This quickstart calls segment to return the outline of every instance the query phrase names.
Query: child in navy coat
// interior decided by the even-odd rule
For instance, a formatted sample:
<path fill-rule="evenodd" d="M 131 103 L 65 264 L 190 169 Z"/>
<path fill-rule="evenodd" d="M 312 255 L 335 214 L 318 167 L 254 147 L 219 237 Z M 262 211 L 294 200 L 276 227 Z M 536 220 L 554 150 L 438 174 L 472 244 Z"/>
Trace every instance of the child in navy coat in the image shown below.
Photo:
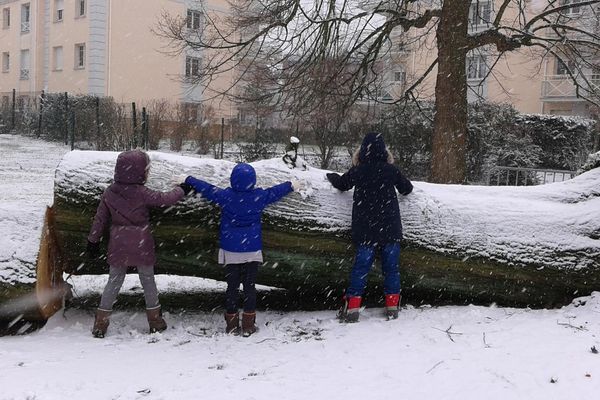
<path fill-rule="evenodd" d="M 398 317 L 398 309 L 400 301 L 400 277 L 399 268 L 400 242 L 402 238 L 402 228 L 396 190 L 403 195 L 408 195 L 414 189 L 411 183 L 393 164 L 393 159 L 386 147 L 382 135 L 378 133 L 369 133 L 365 137 L 349 171 L 342 175 L 331 173 L 327 174 L 327 178 L 335 188 L 344 191 L 354 188 L 352 216 L 352 236 L 356 251 L 355 259 L 350 278 L 350 284 L 344 296 L 344 305 L 339 316 L 342 320 L 348 322 L 358 322 L 360 305 L 365 288 L 368 274 L 374 260 L 376 252 L 380 253 L 384 278 L 384 290 L 387 319 L 394 319 Z"/>
<path fill-rule="evenodd" d="M 222 211 L 220 230 L 220 238 L 219 263 L 225 265 L 227 282 L 225 319 L 227 333 L 238 334 L 240 329 L 238 307 L 240 282 L 243 284 L 243 293 L 242 334 L 247 337 L 256 331 L 255 319 L 256 315 L 256 294 L 255 283 L 259 265 L 263 263 L 261 218 L 263 210 L 269 205 L 276 202 L 294 190 L 292 182 L 285 182 L 267 189 L 255 188 L 256 180 L 256 174 L 254 169 L 250 164 L 240 163 L 233 168 L 230 179 L 231 187 L 222 189 L 190 176 L 185 179 L 185 183 L 191 185 L 195 191 L 205 198 L 221 207 Z"/>

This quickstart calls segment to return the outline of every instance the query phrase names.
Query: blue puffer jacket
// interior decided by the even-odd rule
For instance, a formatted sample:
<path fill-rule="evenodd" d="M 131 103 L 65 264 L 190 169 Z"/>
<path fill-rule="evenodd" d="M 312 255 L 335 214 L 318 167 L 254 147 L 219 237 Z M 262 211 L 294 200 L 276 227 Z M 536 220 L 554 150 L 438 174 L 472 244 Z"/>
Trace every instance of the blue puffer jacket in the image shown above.
<path fill-rule="evenodd" d="M 234 167 L 230 178 L 231 188 L 222 189 L 191 176 L 184 181 L 191 186 L 206 199 L 220 206 L 222 210 L 220 229 L 220 247 L 224 250 L 232 252 L 248 252 L 262 250 L 261 216 L 264 209 L 269 205 L 279 200 L 293 191 L 291 182 L 286 182 L 267 189 L 255 188 L 256 180 L 256 174 L 254 169 L 250 164 L 240 163 Z"/>
<path fill-rule="evenodd" d="M 341 176 L 335 173 L 326 174 L 329 180 L 335 188 L 344 191 L 354 188 L 352 218 L 352 235 L 355 245 L 362 246 L 384 245 L 390 243 L 399 242 L 402 238 L 402 226 L 396 190 L 403 195 L 408 195 L 413 190 L 413 185 L 388 158 L 388 152 L 381 134 L 373 132 L 366 135 L 361 145 L 355 165 L 347 172 Z"/>

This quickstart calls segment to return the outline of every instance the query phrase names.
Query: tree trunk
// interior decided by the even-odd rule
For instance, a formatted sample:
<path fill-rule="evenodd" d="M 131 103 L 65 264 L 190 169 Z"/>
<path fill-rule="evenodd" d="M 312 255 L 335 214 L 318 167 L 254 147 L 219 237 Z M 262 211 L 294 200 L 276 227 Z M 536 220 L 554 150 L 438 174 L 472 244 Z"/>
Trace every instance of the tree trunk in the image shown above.
<path fill-rule="evenodd" d="M 466 178 L 467 118 L 468 118 L 466 68 L 468 21 L 470 2 L 465 0 L 445 0 L 443 5 L 436 36 L 438 53 L 438 68 L 435 93 L 435 103 L 434 132 L 432 146 L 432 156 L 431 181 L 438 183 L 463 183 Z"/>
<path fill-rule="evenodd" d="M 465 302 L 541 306 L 561 304 L 600 288 L 600 244 L 594 245 L 590 231 L 600 230 L 600 221 L 594 226 L 574 227 L 570 218 L 572 204 L 591 197 L 600 180 L 600 171 L 596 171 L 566 192 L 558 183 L 555 192 L 541 191 L 534 187 L 520 189 L 517 196 L 544 205 L 535 211 L 513 207 L 515 194 L 512 188 L 460 187 L 416 183 L 415 192 L 399 200 L 405 235 L 401 259 L 402 293 L 413 302 Z M 259 272 L 257 283 L 287 289 L 293 298 L 309 299 L 325 304 L 337 301 L 346 285 L 355 254 L 349 237 L 353 193 L 341 193 L 331 188 L 324 178 L 326 171 L 311 169 L 307 171 L 291 170 L 279 159 L 254 163 L 260 186 L 265 187 L 296 177 L 307 181 L 310 195 L 291 194 L 265 211 L 263 221 L 264 263 Z M 71 152 L 60 164 L 56 174 L 54 207 L 59 241 L 67 258 L 65 270 L 80 273 L 106 273 L 107 267 L 104 260 L 87 261 L 84 252 L 86 239 L 102 191 L 111 182 L 117 153 L 93 152 Z M 223 267 L 217 264 L 219 210 L 196 196 L 188 196 L 184 201 L 166 210 L 155 210 L 152 214 L 153 232 L 157 248 L 156 272 L 203 277 L 224 280 Z M 150 152 L 152 163 L 148 187 L 167 191 L 169 178 L 175 173 L 191 174 L 222 187 L 228 186 L 229 175 L 234 163 L 220 160 L 206 160 Z M 542 237 L 568 231 L 572 241 L 589 244 L 576 249 L 564 250 L 555 244 L 563 237 L 544 242 Z M 382 282 L 378 267 L 373 267 L 366 297 L 376 299 L 382 295 Z M 533 242 L 529 236 L 507 235 L 514 220 L 520 221 L 519 231 L 534 230 L 539 238 Z M 490 224 L 490 211 L 500 217 Z M 570 216 L 563 219 L 556 218 L 554 214 Z"/>

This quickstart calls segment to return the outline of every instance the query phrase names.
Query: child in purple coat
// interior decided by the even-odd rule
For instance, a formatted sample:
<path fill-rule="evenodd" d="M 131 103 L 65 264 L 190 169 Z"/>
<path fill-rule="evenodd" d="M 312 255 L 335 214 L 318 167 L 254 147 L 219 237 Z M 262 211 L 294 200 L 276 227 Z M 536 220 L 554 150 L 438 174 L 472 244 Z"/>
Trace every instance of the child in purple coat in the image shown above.
<path fill-rule="evenodd" d="M 144 293 L 148 322 L 151 333 L 165 330 L 167 326 L 162 317 L 157 288 L 154 278 L 155 248 L 149 220 L 150 208 L 170 206 L 182 199 L 191 189 L 190 185 L 182 184 L 168 192 L 160 192 L 149 189 L 145 185 L 150 165 L 150 160 L 147 154 L 139 150 L 120 152 L 115 166 L 114 181 L 104 192 L 101 198 L 88 239 L 87 253 L 91 257 L 96 257 L 99 251 L 99 243 L 105 231 L 109 229 L 109 238 L 107 258 L 109 266 L 109 280 L 103 292 L 100 304 L 97 310 L 92 332 L 94 337 L 103 338 L 106 333 L 113 304 L 123 283 L 128 267 L 136 267 Z"/>

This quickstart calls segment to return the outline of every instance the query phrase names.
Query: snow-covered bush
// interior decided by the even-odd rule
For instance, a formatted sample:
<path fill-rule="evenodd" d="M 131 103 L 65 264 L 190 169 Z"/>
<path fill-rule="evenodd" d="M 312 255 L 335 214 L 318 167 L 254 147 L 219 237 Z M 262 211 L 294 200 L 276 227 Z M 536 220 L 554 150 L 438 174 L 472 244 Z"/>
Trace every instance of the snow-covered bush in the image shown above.
<path fill-rule="evenodd" d="M 600 151 L 589 155 L 586 162 L 577 172 L 580 174 L 591 170 L 600 167 Z"/>
<path fill-rule="evenodd" d="M 521 114 L 509 104 L 475 103 L 469 105 L 468 141 L 467 156 L 467 181 L 472 182 L 485 182 L 490 175 L 493 179 L 495 166 L 575 170 L 583 163 L 593 147 L 594 121 L 577 117 Z M 433 123 L 434 109 L 432 103 L 425 102 L 418 104 L 409 104 L 388 109 L 382 116 L 381 129 L 401 168 L 414 179 L 427 179 L 431 161 L 431 142 L 433 134 Z"/>

